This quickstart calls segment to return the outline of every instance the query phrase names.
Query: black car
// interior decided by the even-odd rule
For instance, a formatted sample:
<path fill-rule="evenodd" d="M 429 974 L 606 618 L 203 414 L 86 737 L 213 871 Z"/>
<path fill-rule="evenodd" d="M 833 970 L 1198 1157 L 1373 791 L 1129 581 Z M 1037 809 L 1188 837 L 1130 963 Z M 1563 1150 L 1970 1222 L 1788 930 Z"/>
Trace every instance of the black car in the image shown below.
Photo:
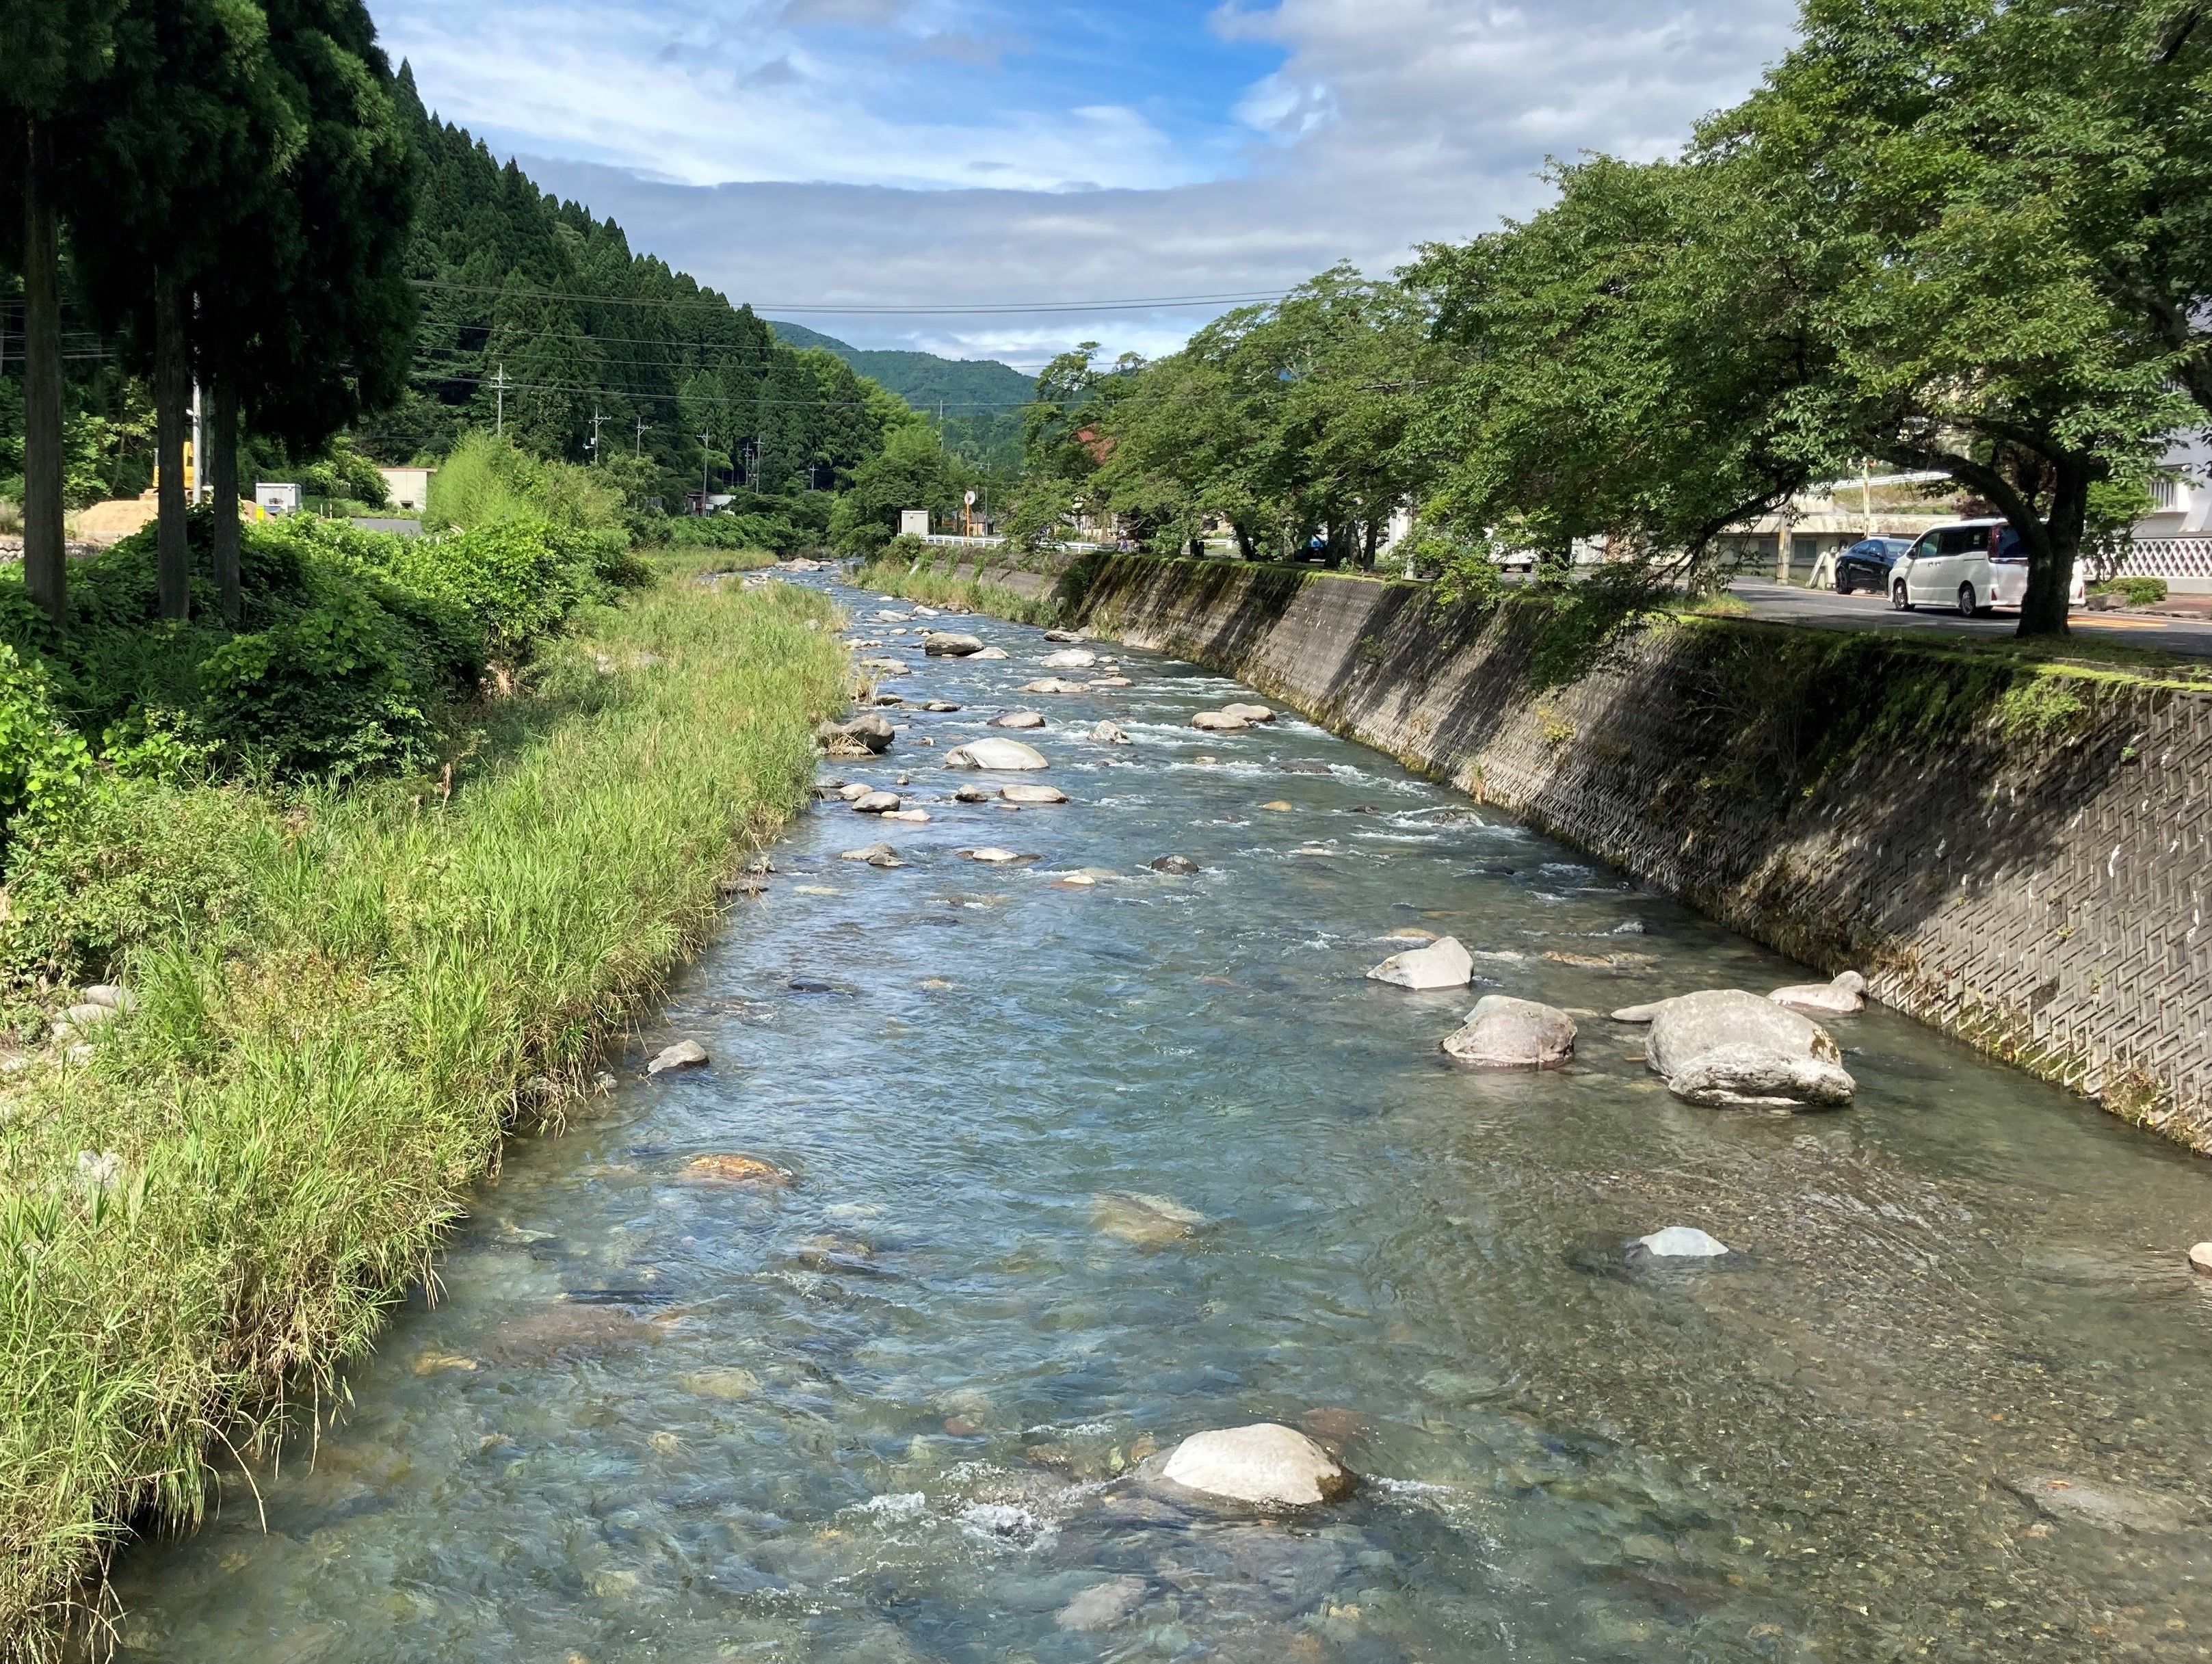
<path fill-rule="evenodd" d="M 1837 592 L 1847 594 L 1862 590 L 1878 594 L 1887 593 L 1890 572 L 1896 561 L 1914 547 L 1911 539 L 1875 537 L 1864 539 L 1838 555 L 1836 564 L 1835 586 Z"/>

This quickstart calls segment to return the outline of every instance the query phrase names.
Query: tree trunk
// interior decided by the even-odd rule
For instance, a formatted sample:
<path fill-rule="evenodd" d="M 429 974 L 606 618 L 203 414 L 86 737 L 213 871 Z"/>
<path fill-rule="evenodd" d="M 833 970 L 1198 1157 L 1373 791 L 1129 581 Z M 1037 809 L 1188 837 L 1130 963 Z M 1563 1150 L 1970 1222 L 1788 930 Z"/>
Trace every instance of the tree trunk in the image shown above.
<path fill-rule="evenodd" d="M 58 631 L 67 624 L 63 451 L 63 374 L 59 312 L 58 217 L 52 196 L 51 141 L 39 121 L 28 119 L 26 137 L 24 289 L 25 298 L 24 579 L 31 597 Z"/>
<path fill-rule="evenodd" d="M 185 470 L 185 436 L 190 422 L 190 373 L 184 291 L 172 278 L 158 277 L 155 300 L 155 388 L 157 417 L 158 513 L 157 574 L 160 616 L 182 622 L 189 617 L 190 560 L 187 539 Z"/>
<path fill-rule="evenodd" d="M 1382 528 L 1381 522 L 1370 517 L 1364 523 L 1361 565 L 1364 569 L 1372 571 L 1376 563 Z"/>
<path fill-rule="evenodd" d="M 2063 636 L 2069 634 L 2069 592 L 2074 565 L 2080 554 L 2086 525 L 2089 478 L 2087 467 L 2070 460 L 2058 465 L 2051 513 L 2041 537 L 2022 536 L 2029 557 L 2028 586 L 2021 602 L 2019 636 Z"/>
<path fill-rule="evenodd" d="M 240 622 L 242 602 L 240 584 L 238 458 L 239 413 L 235 384 L 226 375 L 216 375 L 209 390 L 210 407 L 204 429 L 208 478 L 211 491 L 213 565 L 225 622 L 234 627 Z"/>

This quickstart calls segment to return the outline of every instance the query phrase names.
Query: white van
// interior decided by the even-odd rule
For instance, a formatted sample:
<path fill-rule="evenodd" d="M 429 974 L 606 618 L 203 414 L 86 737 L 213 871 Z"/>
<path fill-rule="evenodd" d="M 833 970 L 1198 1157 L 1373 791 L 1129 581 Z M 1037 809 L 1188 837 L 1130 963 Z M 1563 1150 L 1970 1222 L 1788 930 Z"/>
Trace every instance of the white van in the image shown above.
<path fill-rule="evenodd" d="M 1892 606 L 1907 611 L 1921 606 L 1953 608 L 1968 617 L 2002 607 L 2017 609 L 2024 598 L 2028 580 L 2028 558 L 2017 530 L 2002 518 L 1958 522 L 1929 531 L 1895 563 L 1889 578 Z M 2078 606 L 2085 603 L 2085 585 L 2078 566 L 2069 576 L 2069 604 Z"/>

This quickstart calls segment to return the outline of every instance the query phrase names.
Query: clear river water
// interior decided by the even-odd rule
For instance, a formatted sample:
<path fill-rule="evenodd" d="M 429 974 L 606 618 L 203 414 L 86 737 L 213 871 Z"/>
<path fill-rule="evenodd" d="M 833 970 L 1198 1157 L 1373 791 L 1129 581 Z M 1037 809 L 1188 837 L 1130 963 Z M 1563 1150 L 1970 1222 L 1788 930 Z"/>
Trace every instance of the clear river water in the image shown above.
<path fill-rule="evenodd" d="M 445 1259 L 440 1301 L 411 1304 L 348 1381 L 352 1406 L 187 1539 L 143 1542 L 116 1565 L 124 1658 L 178 1664 L 643 1664 L 643 1661 L 1587 1661 L 2201 1658 L 2212 1643 L 2212 1547 L 2202 1527 L 2212 1438 L 2212 1301 L 2182 1256 L 2212 1230 L 2212 1179 L 2201 1163 L 1887 1011 L 1832 1023 L 1861 1093 L 1850 1111 L 1790 1119 L 1719 1114 L 1671 1099 L 1610 1009 L 1707 986 L 1768 989 L 1805 972 L 1558 844 L 1302 721 L 1211 736 L 1186 724 L 1239 690 L 1185 664 L 1109 647 L 1130 688 L 1023 695 L 1048 647 L 1036 629 L 966 618 L 1006 660 L 925 660 L 908 605 L 838 590 L 910 708 L 891 753 L 823 774 L 906 786 L 927 823 L 884 823 L 824 800 L 772 853 L 775 868 L 564 1134 L 519 1143 Z M 1307 1429 L 1363 1477 L 1347 1501 L 1285 1519 L 1188 1515 L 1131 1480 L 1131 1466 L 1194 1430 L 1267 1419 Z M 1437 1044 L 1486 990 L 1583 1011 L 1573 1066 L 1537 1076 L 1453 1067 Z M 945 752 L 1025 707 L 1066 806 L 960 805 Z M 1407 927 L 1456 935 L 1478 956 L 1475 989 L 1419 995 L 1364 979 Z M 1633 1266 L 1623 1244 L 1674 1224 L 1710 1230 L 1738 1252 L 1697 1270 Z M 691 1163 L 727 1155 L 775 1164 L 784 1185 L 702 1180 Z M 648 1081 L 644 1060 L 687 1037 L 713 1065 Z M 904 864 L 882 870 L 839 857 L 883 839 Z M 1038 858 L 989 868 L 957 853 L 988 844 Z M 1195 878 L 1147 870 L 1170 852 L 1200 863 Z M 1135 743 L 1088 738 L 1109 718 Z"/>

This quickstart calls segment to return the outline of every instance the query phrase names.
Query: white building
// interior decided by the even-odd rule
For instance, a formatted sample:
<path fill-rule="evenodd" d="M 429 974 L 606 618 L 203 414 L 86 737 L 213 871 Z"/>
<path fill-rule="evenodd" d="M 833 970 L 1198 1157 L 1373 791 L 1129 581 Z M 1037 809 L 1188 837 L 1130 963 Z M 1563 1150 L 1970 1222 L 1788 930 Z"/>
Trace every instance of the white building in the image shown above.
<path fill-rule="evenodd" d="M 257 482 L 253 499 L 264 513 L 272 516 L 284 515 L 298 512 L 301 506 L 301 486 L 294 483 Z"/>
<path fill-rule="evenodd" d="M 2174 477 L 2156 483 L 2153 488 L 2155 507 L 2133 527 L 2132 542 L 2119 568 L 2120 575 L 2163 578 L 2172 593 L 2212 593 L 2212 449 L 2200 434 L 2179 440 L 2163 460 Z"/>
<path fill-rule="evenodd" d="M 401 514 L 420 514 L 426 509 L 429 480 L 434 471 L 423 468 L 380 468 L 377 471 L 383 477 L 393 509 Z"/>

